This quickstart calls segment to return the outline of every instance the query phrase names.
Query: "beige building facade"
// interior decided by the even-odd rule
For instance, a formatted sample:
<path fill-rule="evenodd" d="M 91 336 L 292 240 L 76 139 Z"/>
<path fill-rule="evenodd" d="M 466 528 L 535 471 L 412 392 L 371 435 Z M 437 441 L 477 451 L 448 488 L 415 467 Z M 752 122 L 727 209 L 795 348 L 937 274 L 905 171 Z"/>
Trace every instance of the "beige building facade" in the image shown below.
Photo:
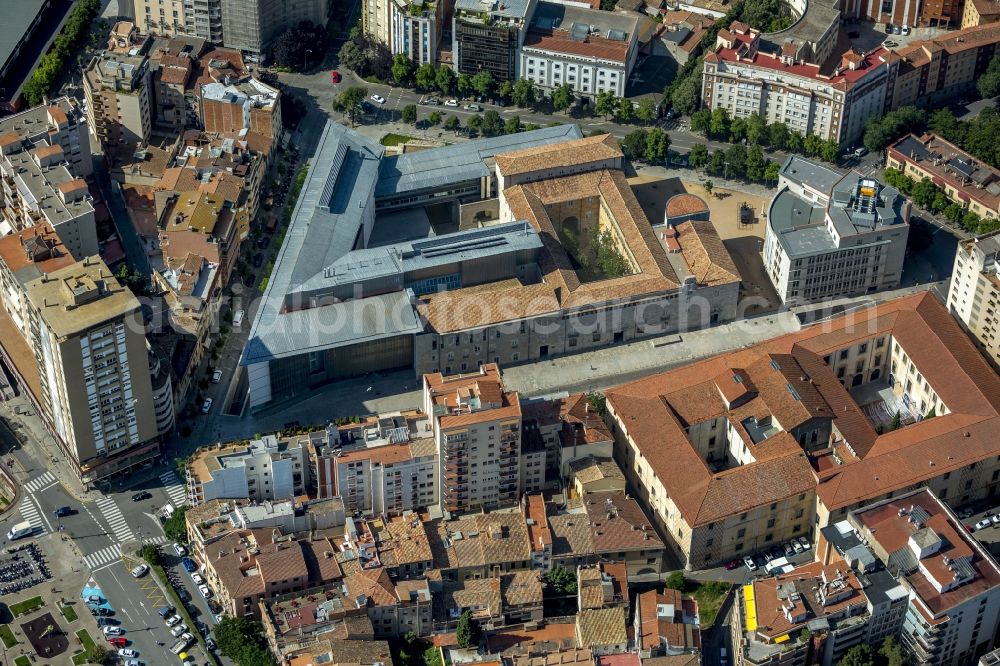
<path fill-rule="evenodd" d="M 105 148 L 144 143 L 148 141 L 151 133 L 153 97 L 148 59 L 144 56 L 132 56 L 111 52 L 103 52 L 92 60 L 84 71 L 83 84 L 87 108 L 87 117 L 90 130 Z"/>
<path fill-rule="evenodd" d="M 975 340 L 980 349 L 996 366 L 1000 366 L 1000 340 L 997 335 L 1000 322 L 996 313 L 996 306 L 1000 298 L 1000 233 L 994 233 L 958 243 L 947 303 L 950 311 Z"/>

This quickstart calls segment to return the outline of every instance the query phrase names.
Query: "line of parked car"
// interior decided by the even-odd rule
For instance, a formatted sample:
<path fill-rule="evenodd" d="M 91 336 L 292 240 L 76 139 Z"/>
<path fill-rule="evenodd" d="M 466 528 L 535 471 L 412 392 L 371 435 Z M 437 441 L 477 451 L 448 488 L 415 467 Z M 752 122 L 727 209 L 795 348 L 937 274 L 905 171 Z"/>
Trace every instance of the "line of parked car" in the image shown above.
<path fill-rule="evenodd" d="M 741 559 L 733 560 L 726 565 L 727 569 L 732 570 L 744 566 L 751 572 L 766 567 L 772 562 L 784 557 L 790 557 L 808 550 L 812 547 L 808 539 L 804 536 L 794 538 L 783 544 L 776 545 L 770 549 L 753 555 L 748 555 Z"/>
<path fill-rule="evenodd" d="M 985 529 L 992 526 L 996 526 L 1000 525 L 1000 513 L 997 513 L 991 516 L 986 516 L 974 524 L 974 526 L 966 525 L 966 527 L 970 532 Z M 970 509 L 965 509 L 957 514 L 962 521 L 972 517 L 975 513 Z"/>

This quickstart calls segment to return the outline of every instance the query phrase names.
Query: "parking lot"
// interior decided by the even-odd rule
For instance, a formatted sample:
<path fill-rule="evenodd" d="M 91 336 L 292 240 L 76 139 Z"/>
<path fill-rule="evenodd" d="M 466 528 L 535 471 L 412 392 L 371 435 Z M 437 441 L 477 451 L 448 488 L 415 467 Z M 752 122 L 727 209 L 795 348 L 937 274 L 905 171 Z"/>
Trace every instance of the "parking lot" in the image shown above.
<path fill-rule="evenodd" d="M 956 513 L 963 523 L 994 557 L 1000 556 L 1000 505 L 991 502 L 987 505 L 973 505 L 959 509 Z M 976 525 L 981 525 L 988 519 L 990 526 L 984 526 L 977 529 Z M 993 520 L 994 516 L 998 518 Z"/>

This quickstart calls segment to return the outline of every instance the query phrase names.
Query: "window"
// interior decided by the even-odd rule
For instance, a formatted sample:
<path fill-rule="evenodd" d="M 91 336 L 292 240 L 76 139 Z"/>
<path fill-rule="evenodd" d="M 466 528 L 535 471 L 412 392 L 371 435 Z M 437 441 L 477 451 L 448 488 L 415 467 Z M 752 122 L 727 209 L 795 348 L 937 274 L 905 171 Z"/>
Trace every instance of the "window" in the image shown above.
<path fill-rule="evenodd" d="M 774 518 L 768 520 L 767 524 L 767 528 L 773 528 L 776 522 Z"/>
<path fill-rule="evenodd" d="M 737 534 L 737 538 L 743 538 L 745 535 L 746 529 L 744 528 L 740 528 L 742 529 L 739 529 Z"/>

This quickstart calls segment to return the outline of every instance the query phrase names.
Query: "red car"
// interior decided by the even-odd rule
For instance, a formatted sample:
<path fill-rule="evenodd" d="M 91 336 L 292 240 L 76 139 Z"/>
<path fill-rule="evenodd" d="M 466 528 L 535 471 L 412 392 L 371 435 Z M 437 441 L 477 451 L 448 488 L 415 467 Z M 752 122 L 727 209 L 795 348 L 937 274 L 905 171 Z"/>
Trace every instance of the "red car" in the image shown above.
<path fill-rule="evenodd" d="M 734 560 L 729 562 L 724 566 L 728 570 L 733 570 L 741 566 L 744 563 L 740 560 Z"/>
<path fill-rule="evenodd" d="M 341 76 L 338 71 L 335 70 L 331 72 L 331 80 L 333 84 L 337 84 L 341 82 Z"/>
<path fill-rule="evenodd" d="M 108 637 L 108 642 L 112 645 L 118 648 L 125 647 L 127 643 L 127 639 L 123 636 L 117 636 L 115 637 Z"/>

